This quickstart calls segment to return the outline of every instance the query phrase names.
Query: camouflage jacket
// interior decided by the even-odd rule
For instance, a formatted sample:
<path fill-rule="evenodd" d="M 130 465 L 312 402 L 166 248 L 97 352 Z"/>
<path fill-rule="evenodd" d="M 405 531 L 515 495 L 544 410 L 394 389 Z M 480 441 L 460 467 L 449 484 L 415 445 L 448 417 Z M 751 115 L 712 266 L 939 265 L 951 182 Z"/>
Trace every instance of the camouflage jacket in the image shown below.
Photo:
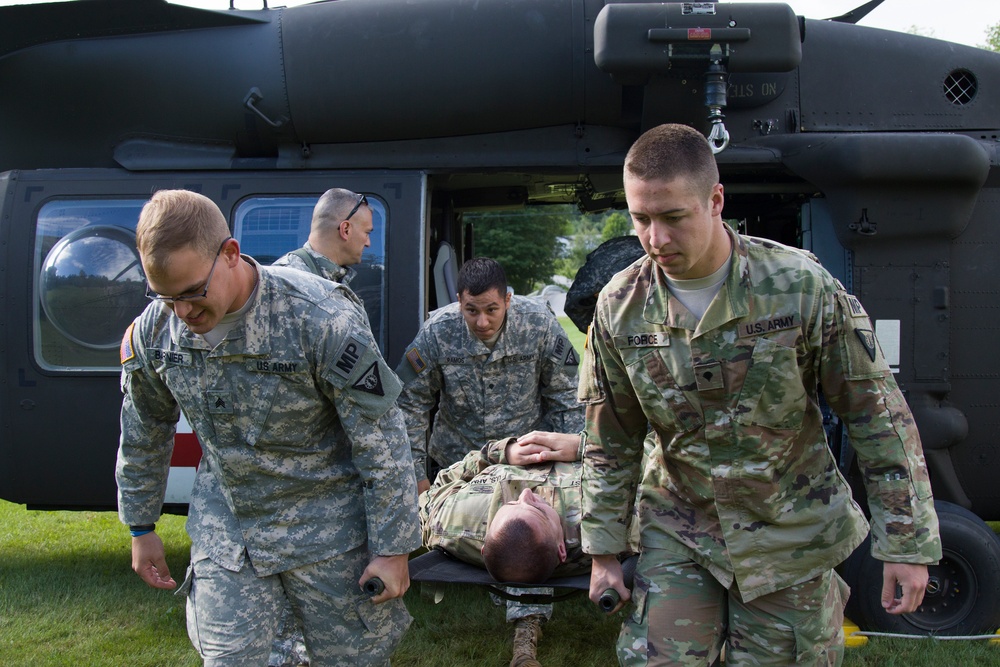
<path fill-rule="evenodd" d="M 915 423 L 877 344 L 869 318 L 859 303 L 806 252 L 730 232 L 735 249 L 730 274 L 700 322 L 669 292 L 663 274 L 646 256 L 615 276 L 600 294 L 581 373 L 580 395 L 587 406 L 587 437 L 583 475 L 583 549 L 591 554 L 616 553 L 624 542 L 626 521 L 640 478 L 638 509 L 642 546 L 675 550 L 707 568 L 727 588 L 735 579 L 745 600 L 815 577 L 844 560 L 864 538 L 868 526 L 826 443 L 818 389 L 847 426 L 864 475 L 872 514 L 873 555 L 882 560 L 927 564 L 940 559 L 941 547 L 928 476 Z M 650 427 L 648 463 L 643 466 L 643 443 Z"/>
<path fill-rule="evenodd" d="M 516 500 L 524 488 L 529 488 L 551 505 L 562 518 L 568 559 L 556 568 L 553 576 L 567 576 L 589 571 L 590 559 L 580 549 L 580 462 L 555 462 L 526 466 L 506 464 L 505 447 L 513 438 L 490 442 L 480 450 L 470 452 L 459 462 L 441 471 L 430 489 L 420 495 L 420 514 L 424 546 L 431 548 L 439 547 L 460 559 L 476 566 L 484 567 L 481 552 L 487 528 L 497 510 L 505 504 Z"/>
<path fill-rule="evenodd" d="M 405 387 L 398 403 L 404 412 L 417 481 L 425 479 L 427 453 L 443 467 L 456 463 L 482 443 L 512 434 L 521 435 L 535 429 L 566 433 L 579 432 L 583 427 L 583 408 L 576 400 L 578 358 L 563 329 L 545 302 L 530 298 L 513 296 L 504 328 L 492 351 L 471 333 L 456 302 L 432 312 L 414 339 L 396 370 Z M 427 445 L 430 409 L 437 403 L 438 409 Z"/>
<path fill-rule="evenodd" d="M 352 268 L 341 266 L 324 255 L 313 249 L 308 241 L 297 251 L 292 251 L 277 259 L 271 266 L 285 266 L 308 272 L 334 282 L 341 283 L 352 296 L 356 296 L 348 285 L 358 273 Z M 370 329 L 370 318 L 362 303 L 360 310 L 365 320 L 365 324 Z M 312 260 L 311 264 L 298 253 L 303 250 Z"/>
<path fill-rule="evenodd" d="M 307 240 L 302 249 L 311 257 L 316 268 L 315 272 L 312 266 L 295 251 L 287 253 L 273 262 L 272 266 L 287 266 L 318 275 L 327 279 L 347 286 L 356 275 L 354 268 L 341 266 L 324 255 L 315 251 Z"/>
<path fill-rule="evenodd" d="M 419 545 L 415 484 L 407 448 L 403 416 L 394 404 L 401 386 L 380 355 L 370 333 L 359 316 L 357 300 L 342 287 L 297 270 L 257 266 L 261 281 L 243 321 L 213 350 L 162 303 L 152 302 L 128 329 L 122 342 L 122 432 L 117 465 L 120 517 L 125 524 L 153 523 L 160 514 L 176 423 L 182 409 L 204 449 L 192 492 L 187 528 L 194 545 L 224 567 L 238 570 L 246 553 L 260 576 L 316 562 L 366 544 L 372 554 L 389 555 L 408 553 Z"/>

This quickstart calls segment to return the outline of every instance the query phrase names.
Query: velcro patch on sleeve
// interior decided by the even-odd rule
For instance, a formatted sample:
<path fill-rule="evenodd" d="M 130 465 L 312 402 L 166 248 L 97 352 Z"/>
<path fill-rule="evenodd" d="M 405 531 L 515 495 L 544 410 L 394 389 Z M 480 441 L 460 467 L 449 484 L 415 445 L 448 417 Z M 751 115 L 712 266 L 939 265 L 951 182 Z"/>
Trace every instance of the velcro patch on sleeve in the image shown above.
<path fill-rule="evenodd" d="M 134 320 L 128 327 L 123 337 L 120 348 L 120 362 L 123 366 L 127 362 L 135 358 L 135 351 L 133 341 L 132 339 L 135 325 Z"/>
<path fill-rule="evenodd" d="M 406 352 L 405 357 L 416 374 L 419 374 L 427 368 L 427 365 L 422 358 L 417 348 L 412 348 Z"/>

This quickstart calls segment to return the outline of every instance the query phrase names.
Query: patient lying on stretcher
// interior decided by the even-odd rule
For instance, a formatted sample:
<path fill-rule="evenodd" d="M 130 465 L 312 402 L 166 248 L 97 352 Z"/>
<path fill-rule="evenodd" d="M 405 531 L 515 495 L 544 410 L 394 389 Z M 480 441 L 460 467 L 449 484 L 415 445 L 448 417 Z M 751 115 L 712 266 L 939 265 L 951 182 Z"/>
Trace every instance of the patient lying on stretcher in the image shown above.
<path fill-rule="evenodd" d="M 471 452 L 461 461 L 441 471 L 429 490 L 420 495 L 420 512 L 424 547 L 439 548 L 468 563 L 486 568 L 495 580 L 502 582 L 541 583 L 553 576 L 565 576 L 588 572 L 590 557 L 582 553 L 580 542 L 582 436 L 535 431 L 521 437 L 488 442 L 481 450 Z"/>

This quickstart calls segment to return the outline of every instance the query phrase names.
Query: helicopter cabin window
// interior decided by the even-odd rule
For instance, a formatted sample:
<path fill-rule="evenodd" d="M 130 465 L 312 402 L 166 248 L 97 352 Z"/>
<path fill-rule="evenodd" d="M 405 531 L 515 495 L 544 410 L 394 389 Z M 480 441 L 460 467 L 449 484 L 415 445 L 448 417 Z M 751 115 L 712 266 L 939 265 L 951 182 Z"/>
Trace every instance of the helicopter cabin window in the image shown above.
<path fill-rule="evenodd" d="M 33 338 L 35 359 L 41 368 L 53 371 L 118 371 L 121 338 L 128 325 L 146 307 L 145 280 L 135 242 L 135 227 L 145 199 L 125 200 L 55 200 L 44 204 L 39 213 L 33 260 L 36 271 Z M 254 197 L 240 203 L 233 216 L 233 234 L 241 242 L 241 250 L 266 266 L 289 251 L 301 247 L 309 235 L 312 210 L 319 196 L 307 197 Z M 370 247 L 365 248 L 351 287 L 364 302 L 377 342 L 384 348 L 385 238 L 385 205 L 373 196 L 367 197 L 374 216 Z"/>
<path fill-rule="evenodd" d="M 319 197 L 272 197 L 253 197 L 243 200 L 237 207 L 233 216 L 234 236 L 240 240 L 242 252 L 252 256 L 262 264 L 269 264 L 288 252 L 301 247 L 308 240 L 313 209 Z M 372 211 L 373 227 L 370 237 L 370 246 L 363 249 L 361 263 L 352 267 L 357 273 L 350 283 L 350 287 L 364 303 L 375 339 L 381 348 L 385 350 L 385 310 L 383 306 L 386 288 L 385 263 L 386 233 L 386 208 L 383 202 L 372 195 L 367 195 L 367 202 Z"/>
<path fill-rule="evenodd" d="M 144 200 L 58 200 L 46 203 L 39 212 L 34 252 L 35 279 L 33 325 L 34 354 L 37 362 L 43 369 L 66 371 L 117 370 L 119 366 L 118 350 L 123 333 L 129 324 L 145 308 L 144 279 L 134 239 L 136 222 Z"/>

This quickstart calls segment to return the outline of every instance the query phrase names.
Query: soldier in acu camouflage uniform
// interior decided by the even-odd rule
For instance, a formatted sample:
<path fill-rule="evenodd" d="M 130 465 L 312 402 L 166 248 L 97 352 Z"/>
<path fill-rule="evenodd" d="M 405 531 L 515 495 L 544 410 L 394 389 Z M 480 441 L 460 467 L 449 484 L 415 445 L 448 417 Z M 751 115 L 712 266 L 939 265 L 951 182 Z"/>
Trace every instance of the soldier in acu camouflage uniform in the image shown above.
<path fill-rule="evenodd" d="M 564 433 L 579 432 L 583 426 L 583 410 L 575 395 L 578 359 L 562 327 L 545 302 L 509 294 L 504 270 L 495 260 L 477 256 L 461 266 L 457 281 L 459 301 L 434 311 L 421 328 L 396 370 L 405 385 L 399 403 L 405 414 L 418 488 L 422 492 L 431 486 L 427 476 L 427 452 L 439 466 L 453 465 L 488 441 L 535 430 Z M 551 608 L 510 604 L 508 608 L 508 620 L 515 619 L 515 632 L 532 616 L 532 624 L 551 614 Z M 430 410 L 436 405 L 438 409 L 427 445 Z M 516 663 L 525 667 L 538 663 L 532 659 Z"/>
<path fill-rule="evenodd" d="M 326 191 L 317 202 L 313 212 L 309 237 L 303 247 L 288 253 L 274 262 L 272 266 L 287 266 L 308 272 L 347 286 L 357 274 L 351 266 L 360 263 L 364 248 L 370 247 L 370 235 L 373 229 L 373 215 L 365 196 L 345 189 L 335 188 Z"/>
<path fill-rule="evenodd" d="M 188 634 L 207 665 L 265 665 L 284 597 L 289 598 L 303 626 L 313 665 L 384 665 L 410 621 L 401 597 L 409 585 L 407 554 L 419 545 L 415 488 L 401 413 L 393 406 L 400 385 L 380 356 L 355 300 L 346 289 L 299 271 L 261 266 L 241 254 L 220 210 L 206 197 L 181 190 L 156 193 L 143 209 L 137 229 L 137 243 L 153 301 L 128 329 L 122 342 L 122 434 L 117 467 L 120 516 L 132 529 L 133 568 L 151 587 L 174 588 L 161 542 L 151 526 L 160 515 L 176 420 L 183 409 L 204 449 L 192 492 L 187 529 L 192 541 L 191 565 L 182 589 L 188 592 Z M 363 594 L 359 584 L 375 575 L 385 582 L 385 592 L 370 599 Z"/>
<path fill-rule="evenodd" d="M 426 467 L 427 454 L 442 467 L 456 463 L 487 441 L 536 430 L 564 433 L 579 432 L 583 426 L 583 409 L 576 399 L 578 357 L 551 310 L 543 301 L 509 294 L 503 268 L 494 260 L 478 256 L 462 265 L 457 282 L 459 301 L 434 311 L 421 328 L 395 371 L 405 385 L 399 403 L 405 415 L 419 491 L 429 489 Z M 427 445 L 430 409 L 439 406 Z"/>
<path fill-rule="evenodd" d="M 845 422 L 864 475 L 872 514 L 873 556 L 884 561 L 883 606 L 892 614 L 911 612 L 920 604 L 927 580 L 926 565 L 940 559 L 941 549 L 929 482 L 914 421 L 880 351 L 865 311 L 807 252 L 735 233 L 722 222 L 723 191 L 710 147 L 700 134 L 684 126 L 664 125 L 642 135 L 625 160 L 625 192 L 634 226 L 647 255 L 614 277 L 600 293 L 581 374 L 580 393 L 588 408 L 583 473 L 583 549 L 593 557 L 591 599 L 610 586 L 627 598 L 615 554 L 623 548 L 628 515 L 638 488 L 641 553 L 632 597 L 634 607 L 619 636 L 618 654 L 621 665 L 711 665 L 726 643 L 726 665 L 839 664 L 843 654 L 842 611 L 848 590 L 833 570 L 863 539 L 868 526 L 826 444 L 818 391 Z M 642 448 L 650 428 L 645 461 Z"/>
<path fill-rule="evenodd" d="M 351 266 L 360 263 L 364 249 L 370 246 L 370 235 L 373 228 L 373 215 L 365 196 L 340 188 L 332 188 L 323 193 L 317 202 L 312 213 L 310 235 L 303 246 L 277 259 L 271 266 L 286 266 L 308 272 L 340 284 L 347 288 L 357 273 Z M 310 664 L 302 639 L 302 635 L 289 606 L 283 614 L 278 634 L 274 642 L 268 667 L 285 667 Z M 362 309 L 366 324 L 370 325 L 367 312 Z"/>

